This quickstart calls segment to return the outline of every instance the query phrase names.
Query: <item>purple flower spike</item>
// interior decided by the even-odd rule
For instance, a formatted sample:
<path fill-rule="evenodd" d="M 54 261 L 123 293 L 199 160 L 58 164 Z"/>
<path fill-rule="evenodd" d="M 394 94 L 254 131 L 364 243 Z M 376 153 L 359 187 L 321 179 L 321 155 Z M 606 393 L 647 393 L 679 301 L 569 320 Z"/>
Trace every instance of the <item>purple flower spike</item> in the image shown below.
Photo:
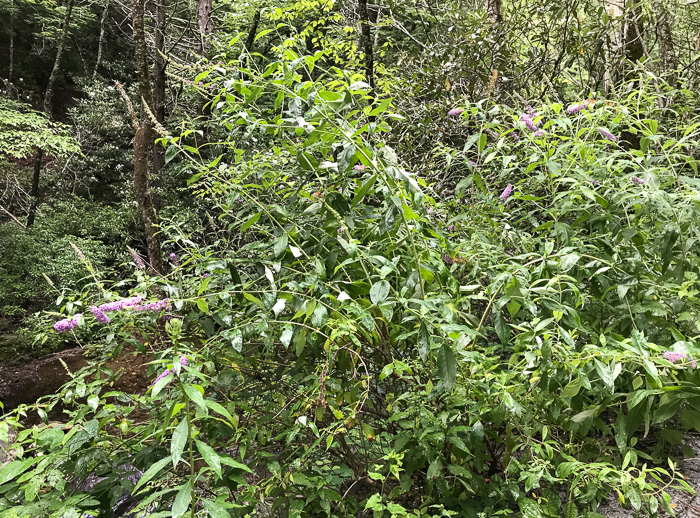
<path fill-rule="evenodd" d="M 176 254 L 174 253 L 170 253 L 169 255 L 169 259 L 172 264 L 177 267 L 178 266 L 180 265 L 179 260 Z"/>
<path fill-rule="evenodd" d="M 98 307 L 98 309 L 105 313 L 115 311 L 119 311 L 138 304 L 143 300 L 144 297 L 136 296 L 130 298 L 112 302 L 103 304 Z"/>
<path fill-rule="evenodd" d="M 180 365 L 183 366 L 188 366 L 188 358 L 185 356 L 181 356 L 180 359 Z"/>
<path fill-rule="evenodd" d="M 598 128 L 598 132 L 606 139 L 613 142 L 616 142 L 620 139 L 605 129 L 603 128 Z"/>
<path fill-rule="evenodd" d="M 159 312 L 169 307 L 169 303 L 170 299 L 168 298 L 162 300 L 138 306 L 134 306 L 131 308 L 135 311 L 152 312 Z"/>
<path fill-rule="evenodd" d="M 75 325 L 70 319 L 63 319 L 55 323 L 53 327 L 56 333 L 61 333 L 66 332 L 72 330 Z"/>
<path fill-rule="evenodd" d="M 452 108 L 448 113 L 449 116 L 456 117 L 460 116 L 464 111 L 464 109 L 460 108 Z"/>
<path fill-rule="evenodd" d="M 98 322 L 99 323 L 104 325 L 105 324 L 109 323 L 111 321 L 109 317 L 99 308 L 96 306 L 90 306 L 90 310 L 92 314 Z"/>
<path fill-rule="evenodd" d="M 366 168 L 367 167 L 363 164 L 358 164 L 353 167 L 353 170 L 364 171 Z"/>
<path fill-rule="evenodd" d="M 675 363 L 675 361 L 683 360 L 688 358 L 688 356 L 684 353 L 670 351 L 666 351 L 665 353 L 664 351 L 663 357 L 672 363 Z"/>
<path fill-rule="evenodd" d="M 145 264 L 143 260 L 140 256 L 136 251 L 129 247 L 129 250 L 132 256 L 133 261 L 137 268 L 138 269 L 145 269 Z"/>
<path fill-rule="evenodd" d="M 598 186 L 601 185 L 601 182 L 595 179 L 589 179 L 589 182 L 594 185 Z"/>
<path fill-rule="evenodd" d="M 632 183 L 636 184 L 637 185 L 642 185 L 646 182 L 640 178 L 636 176 L 632 176 L 630 179 Z"/>
<path fill-rule="evenodd" d="M 538 131 L 537 124 L 533 122 L 532 117 L 530 114 L 522 114 L 520 118 L 521 122 L 522 120 L 528 128 L 529 129 L 534 132 Z"/>
<path fill-rule="evenodd" d="M 588 100 L 571 106 L 567 109 L 567 113 L 570 115 L 575 114 L 591 107 L 591 101 Z"/>
<path fill-rule="evenodd" d="M 539 137 L 544 135 L 544 131 L 542 130 L 537 130 L 534 134 L 535 137 Z"/>
<path fill-rule="evenodd" d="M 170 374 L 170 370 L 168 369 L 166 369 L 163 373 L 158 376 L 151 385 L 152 386 L 154 385 L 163 378 L 169 374 Z"/>
<path fill-rule="evenodd" d="M 513 190 L 513 185 L 509 183 L 500 196 L 500 199 L 504 201 L 508 199 L 511 195 Z"/>

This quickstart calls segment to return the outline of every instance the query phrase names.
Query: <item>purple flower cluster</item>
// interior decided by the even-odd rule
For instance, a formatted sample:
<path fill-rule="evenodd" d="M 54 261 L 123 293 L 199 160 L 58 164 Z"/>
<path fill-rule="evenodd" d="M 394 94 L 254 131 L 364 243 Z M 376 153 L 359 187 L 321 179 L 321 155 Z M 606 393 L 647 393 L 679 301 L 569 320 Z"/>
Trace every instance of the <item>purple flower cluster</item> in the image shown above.
<path fill-rule="evenodd" d="M 500 199 L 504 201 L 508 199 L 511 195 L 513 190 L 513 185 L 509 183 L 500 196 Z"/>
<path fill-rule="evenodd" d="M 157 377 L 151 385 L 152 386 L 154 385 L 163 378 L 170 374 L 175 372 L 168 369 L 167 369 Z M 181 356 L 179 361 L 181 366 L 188 366 L 188 358 L 185 356 Z"/>
<path fill-rule="evenodd" d="M 367 167 L 363 164 L 358 164 L 353 167 L 353 170 L 364 171 L 366 168 Z"/>
<path fill-rule="evenodd" d="M 511 137 L 515 140 L 516 143 L 520 141 L 520 139 L 518 134 L 514 129 L 511 133 Z"/>
<path fill-rule="evenodd" d="M 538 131 L 538 129 L 536 125 L 533 121 L 531 115 L 529 114 L 523 113 L 525 114 L 521 114 L 520 120 L 523 121 L 528 128 L 529 129 L 534 132 Z"/>
<path fill-rule="evenodd" d="M 665 351 L 663 355 L 664 358 L 672 363 L 685 359 L 689 359 L 685 353 L 669 351 Z M 697 366 L 697 361 L 690 359 L 691 367 L 696 368 Z"/>
<path fill-rule="evenodd" d="M 630 179 L 632 183 L 636 184 L 637 185 L 642 185 L 646 182 L 644 180 L 636 176 L 632 176 Z"/>
<path fill-rule="evenodd" d="M 172 264 L 176 267 L 180 266 L 179 260 L 176 254 L 174 253 L 170 253 L 169 255 L 169 259 Z"/>
<path fill-rule="evenodd" d="M 166 298 L 159 301 L 149 303 L 144 305 L 136 306 L 130 308 L 135 311 L 150 312 L 159 312 L 169 307 L 170 298 Z"/>
<path fill-rule="evenodd" d="M 78 325 L 78 320 L 83 315 L 79 313 L 74 315 L 72 319 L 64 319 L 59 321 L 54 324 L 54 330 L 58 333 L 62 333 L 71 330 Z"/>
<path fill-rule="evenodd" d="M 120 311 L 135 305 L 139 304 L 143 299 L 143 297 L 137 296 L 130 298 L 103 304 L 97 308 L 104 313 L 116 311 Z"/>
<path fill-rule="evenodd" d="M 587 100 L 577 104 L 575 104 L 571 106 L 567 109 L 567 113 L 570 115 L 575 114 L 591 107 L 591 101 Z"/>
<path fill-rule="evenodd" d="M 449 116 L 456 117 L 460 116 L 464 111 L 464 109 L 460 108 L 452 108 L 448 113 Z"/>
<path fill-rule="evenodd" d="M 97 321 L 101 324 L 108 324 L 111 320 L 99 307 L 95 306 L 90 306 L 90 311 Z"/>
<path fill-rule="evenodd" d="M 595 179 L 589 179 L 589 182 L 597 186 L 601 185 L 601 182 Z"/>
<path fill-rule="evenodd" d="M 137 252 L 133 249 L 129 247 L 129 250 L 133 259 L 134 263 L 138 269 L 145 269 L 145 264 L 143 260 Z"/>
<path fill-rule="evenodd" d="M 603 128 L 598 128 L 598 132 L 606 139 L 613 142 L 616 142 L 620 139 L 605 129 Z"/>

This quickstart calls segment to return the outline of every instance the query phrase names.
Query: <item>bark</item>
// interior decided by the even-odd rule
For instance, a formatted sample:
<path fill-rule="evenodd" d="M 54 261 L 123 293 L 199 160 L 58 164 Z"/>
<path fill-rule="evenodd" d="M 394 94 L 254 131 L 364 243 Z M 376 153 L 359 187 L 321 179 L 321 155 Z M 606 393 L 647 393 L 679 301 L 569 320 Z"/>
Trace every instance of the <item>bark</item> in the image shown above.
<path fill-rule="evenodd" d="M 61 71 L 61 67 L 68 33 L 73 6 L 73 0 L 67 0 L 66 13 L 62 25 L 61 35 L 58 46 L 53 68 L 46 88 L 43 106 L 44 112 L 51 118 L 53 118 L 53 99 L 55 83 Z"/>
<path fill-rule="evenodd" d="M 9 53 L 8 76 L 8 85 L 10 97 L 12 94 L 12 87 L 14 68 L 14 0 L 11 0 L 10 7 L 10 18 L 9 23 L 10 27 L 9 32 Z"/>
<path fill-rule="evenodd" d="M 213 31 L 213 25 L 211 17 L 213 8 L 212 5 L 213 0 L 199 0 L 198 17 L 198 23 L 200 34 L 200 51 L 203 56 L 208 56 L 211 49 L 210 37 Z"/>
<path fill-rule="evenodd" d="M 68 0 L 66 6 L 66 11 L 62 25 L 61 36 L 59 40 L 53 68 L 47 85 L 43 102 L 43 110 L 51 120 L 53 117 L 53 99 L 55 83 L 61 71 L 61 67 L 71 20 L 73 5 L 73 0 Z M 38 206 L 38 199 L 43 150 L 39 149 L 35 158 L 32 186 L 30 194 L 32 198 L 27 220 L 27 227 L 31 227 L 35 220 L 36 211 Z"/>
<path fill-rule="evenodd" d="M 149 188 L 149 167 L 148 156 L 154 141 L 153 123 L 147 111 L 153 111 L 152 92 L 149 71 L 144 23 L 145 5 L 145 0 L 133 0 L 133 11 L 132 18 L 134 49 L 134 54 L 139 80 L 139 90 L 144 114 L 139 118 L 134 109 L 128 104 L 135 130 L 135 136 L 133 141 L 134 161 L 134 192 L 144 223 L 145 234 L 149 256 L 150 267 L 154 273 L 163 273 L 163 266 L 160 239 L 157 233 L 158 229 L 158 215 Z M 128 100 L 124 92 L 123 96 Z"/>
<path fill-rule="evenodd" d="M 105 28 L 106 20 L 108 15 L 110 4 L 110 0 L 106 0 L 105 6 L 101 17 L 100 28 L 100 33 L 98 43 L 98 48 L 95 66 L 93 72 L 93 77 L 95 77 L 97 73 L 102 58 L 104 42 L 105 32 Z"/>
<path fill-rule="evenodd" d="M 253 47 L 261 15 L 261 11 L 259 9 L 254 15 L 248 35 L 245 45 L 246 50 L 251 54 Z"/>
<path fill-rule="evenodd" d="M 33 179 L 30 194 L 32 199 L 28 215 L 26 227 L 31 227 L 35 220 L 35 216 L 37 207 L 39 187 L 40 181 L 41 165 L 43 157 L 43 150 L 39 149 L 36 155 L 34 164 Z"/>
<path fill-rule="evenodd" d="M 134 157 L 134 191 L 144 222 L 144 226 L 149 258 L 150 267 L 156 273 L 163 273 L 163 267 L 160 239 L 157 234 L 159 221 L 157 212 L 150 194 L 148 179 L 148 151 L 152 141 L 152 133 L 151 124 L 144 119 L 136 130 L 133 143 Z"/>
<path fill-rule="evenodd" d="M 154 115 L 156 120 L 160 125 L 164 125 L 165 117 L 166 93 L 166 76 L 167 60 L 165 56 L 165 40 L 167 0 L 160 0 L 157 5 L 156 18 L 156 32 L 155 36 L 156 52 L 154 68 Z M 154 178 L 159 182 L 164 165 L 164 147 L 160 144 L 155 144 L 153 152 L 153 168 Z M 154 200 L 155 204 L 159 206 L 159 200 Z"/>
<path fill-rule="evenodd" d="M 501 0 L 486 0 L 486 10 L 487 18 L 493 23 L 502 23 L 502 4 Z"/>
<path fill-rule="evenodd" d="M 360 28 L 360 49 L 364 54 L 364 65 L 367 81 L 371 88 L 374 89 L 374 67 L 373 44 L 368 10 L 367 5 L 367 0 L 358 0 L 358 5 Z"/>
<path fill-rule="evenodd" d="M 666 75 L 669 83 L 672 87 L 678 87 L 677 78 L 678 60 L 672 36 L 671 20 L 670 14 L 661 0 L 655 0 L 653 7 L 656 15 L 656 32 L 659 45 L 660 66 L 662 74 Z"/>

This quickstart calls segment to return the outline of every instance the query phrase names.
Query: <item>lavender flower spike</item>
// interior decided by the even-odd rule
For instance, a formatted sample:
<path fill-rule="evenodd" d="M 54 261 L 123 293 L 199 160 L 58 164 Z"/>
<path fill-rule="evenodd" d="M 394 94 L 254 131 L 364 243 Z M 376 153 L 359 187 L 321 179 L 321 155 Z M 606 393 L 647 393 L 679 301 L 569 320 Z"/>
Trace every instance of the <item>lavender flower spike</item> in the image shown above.
<path fill-rule="evenodd" d="M 109 312 L 122 310 L 128 307 L 133 306 L 139 303 L 144 298 L 139 296 L 135 296 L 130 298 L 108 303 L 103 304 L 98 307 L 102 312 Z"/>
<path fill-rule="evenodd" d="M 173 265 L 177 267 L 178 266 L 180 265 L 179 260 L 176 254 L 174 253 L 170 253 L 169 255 L 169 259 Z"/>
<path fill-rule="evenodd" d="M 538 131 L 537 124 L 534 123 L 530 114 L 525 114 L 525 113 L 521 115 L 520 120 L 522 120 L 528 128 L 529 129 L 534 132 Z"/>
<path fill-rule="evenodd" d="M 675 361 L 683 360 L 688 358 L 686 354 L 679 352 L 668 351 L 664 352 L 663 357 L 672 363 L 675 363 Z"/>
<path fill-rule="evenodd" d="M 584 110 L 585 109 L 590 108 L 590 102 L 592 101 L 583 101 L 583 102 L 571 106 L 567 109 L 567 113 L 570 115 L 577 113 Z"/>
<path fill-rule="evenodd" d="M 180 359 L 180 365 L 183 366 L 188 366 L 188 358 L 185 356 L 181 356 Z"/>
<path fill-rule="evenodd" d="M 632 183 L 636 184 L 637 185 L 642 185 L 646 182 L 644 180 L 636 176 L 632 176 L 630 179 Z"/>
<path fill-rule="evenodd" d="M 598 128 L 598 131 L 604 138 L 613 142 L 616 142 L 620 139 L 614 135 L 607 130 L 603 128 Z"/>
<path fill-rule="evenodd" d="M 464 109 L 460 108 L 452 108 L 448 113 L 449 116 L 456 117 L 460 116 L 464 111 Z"/>
<path fill-rule="evenodd" d="M 55 323 L 53 327 L 56 333 L 61 333 L 72 330 L 75 325 L 71 319 L 63 319 Z"/>
<path fill-rule="evenodd" d="M 169 306 L 170 299 L 168 298 L 162 300 L 138 306 L 132 306 L 133 311 L 155 312 L 159 312 L 165 309 Z"/>
<path fill-rule="evenodd" d="M 158 376 L 151 385 L 152 386 L 154 385 L 163 378 L 169 374 L 170 374 L 170 370 L 168 369 L 166 369 L 163 373 Z"/>
<path fill-rule="evenodd" d="M 513 190 L 513 185 L 509 183 L 500 196 L 500 199 L 504 201 L 508 199 L 511 195 Z"/>
<path fill-rule="evenodd" d="M 145 264 L 143 260 L 140 256 L 135 250 L 130 247 L 128 247 L 129 250 L 131 254 L 133 260 L 138 270 L 139 269 L 145 269 Z"/>
<path fill-rule="evenodd" d="M 111 321 L 109 317 L 99 308 L 96 306 L 90 306 L 90 310 L 92 314 L 98 322 L 98 323 L 102 324 L 106 324 L 110 322 Z"/>

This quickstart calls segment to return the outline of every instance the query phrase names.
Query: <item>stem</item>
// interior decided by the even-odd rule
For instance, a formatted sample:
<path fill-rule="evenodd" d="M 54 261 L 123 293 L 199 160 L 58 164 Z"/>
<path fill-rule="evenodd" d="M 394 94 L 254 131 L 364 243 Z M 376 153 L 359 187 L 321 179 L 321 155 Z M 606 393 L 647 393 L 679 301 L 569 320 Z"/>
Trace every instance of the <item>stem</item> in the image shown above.
<path fill-rule="evenodd" d="M 195 507 L 194 502 L 195 498 L 194 493 L 195 488 L 194 485 L 194 457 L 192 437 L 192 430 L 190 408 L 190 404 L 189 399 L 186 407 L 186 411 L 188 430 L 189 461 L 190 465 L 190 480 L 192 496 L 191 514 L 191 518 L 195 518 Z"/>

